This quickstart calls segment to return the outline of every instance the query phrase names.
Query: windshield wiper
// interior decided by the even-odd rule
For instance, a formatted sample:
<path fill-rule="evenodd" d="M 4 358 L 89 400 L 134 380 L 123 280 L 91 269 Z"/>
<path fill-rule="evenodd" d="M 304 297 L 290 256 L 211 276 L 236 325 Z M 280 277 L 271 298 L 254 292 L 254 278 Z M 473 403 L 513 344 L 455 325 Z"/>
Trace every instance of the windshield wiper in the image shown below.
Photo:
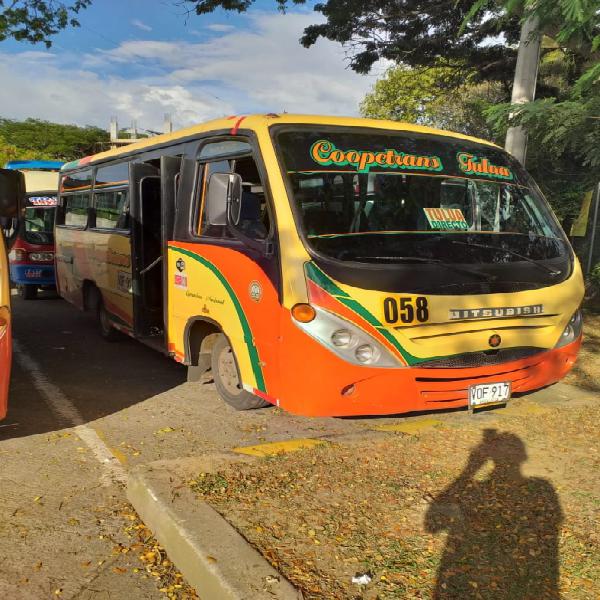
<path fill-rule="evenodd" d="M 550 268 L 536 260 L 519 253 L 511 249 L 503 247 L 499 247 L 489 244 L 472 243 L 455 240 L 450 240 L 451 244 L 476 247 L 484 249 L 489 249 L 499 251 L 503 251 L 533 264 L 540 269 L 544 270 L 553 277 L 560 275 L 563 271 L 558 271 Z"/>
<path fill-rule="evenodd" d="M 443 261 L 440 259 L 418 257 L 402 256 L 354 256 L 351 260 L 357 260 L 374 261 L 372 260 L 405 263 L 413 262 L 418 263 L 426 263 L 439 265 L 448 269 L 474 276 L 487 281 L 492 281 L 498 278 L 496 276 L 487 274 L 482 272 L 464 267 L 460 267 L 456 265 Z"/>

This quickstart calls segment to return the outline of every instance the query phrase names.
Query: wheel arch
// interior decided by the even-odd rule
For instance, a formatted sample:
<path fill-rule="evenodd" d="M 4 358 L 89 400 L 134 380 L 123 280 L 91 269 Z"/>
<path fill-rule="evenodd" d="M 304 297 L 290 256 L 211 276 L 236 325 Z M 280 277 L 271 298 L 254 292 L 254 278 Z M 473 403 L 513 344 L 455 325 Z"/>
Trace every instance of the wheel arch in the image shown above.
<path fill-rule="evenodd" d="M 90 311 L 95 312 L 98 307 L 98 301 L 102 299 L 102 293 L 94 281 L 89 279 L 84 279 L 82 283 L 82 309 L 85 311 Z"/>
<path fill-rule="evenodd" d="M 215 341 L 215 335 L 225 333 L 219 323 L 212 319 L 201 316 L 189 317 L 184 330 L 184 353 L 185 351 L 184 364 L 190 366 L 197 367 L 204 372 L 210 370 L 210 361 L 211 351 Z"/>

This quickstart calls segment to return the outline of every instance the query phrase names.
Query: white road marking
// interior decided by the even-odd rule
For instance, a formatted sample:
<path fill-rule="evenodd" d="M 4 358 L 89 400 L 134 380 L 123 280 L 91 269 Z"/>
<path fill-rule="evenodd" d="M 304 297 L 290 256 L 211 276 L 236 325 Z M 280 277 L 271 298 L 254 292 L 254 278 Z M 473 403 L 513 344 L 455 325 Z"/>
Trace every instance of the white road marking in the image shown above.
<path fill-rule="evenodd" d="M 55 384 L 51 382 L 42 370 L 40 366 L 21 346 L 17 340 L 13 338 L 13 353 L 20 366 L 30 375 L 34 386 L 56 417 L 68 426 L 73 427 L 76 434 L 88 447 L 106 471 L 101 478 L 103 485 L 109 485 L 114 482 L 125 484 L 127 480 L 127 475 L 125 470 L 106 444 L 102 440 L 94 429 L 88 426 L 77 408 L 73 403 Z"/>

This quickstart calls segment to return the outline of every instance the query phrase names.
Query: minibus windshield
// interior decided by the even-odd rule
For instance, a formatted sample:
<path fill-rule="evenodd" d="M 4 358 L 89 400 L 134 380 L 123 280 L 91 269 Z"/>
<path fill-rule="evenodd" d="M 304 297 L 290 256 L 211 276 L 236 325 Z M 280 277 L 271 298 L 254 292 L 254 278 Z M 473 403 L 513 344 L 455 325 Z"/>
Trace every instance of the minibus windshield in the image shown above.
<path fill-rule="evenodd" d="M 412 133 L 332 128 L 314 128 L 280 129 L 275 136 L 297 218 L 309 250 L 329 259 L 374 264 L 404 264 L 430 262 L 469 264 L 531 263 L 555 259 L 564 260 L 568 252 L 564 235 L 534 182 L 515 160 L 498 148 L 459 138 Z M 550 274 L 554 267 L 541 265 Z"/>
<path fill-rule="evenodd" d="M 30 243 L 35 244 L 52 244 L 54 240 L 53 235 L 54 219 L 55 209 L 47 207 L 27 207 L 25 210 L 24 226 L 25 230 L 25 240 Z"/>

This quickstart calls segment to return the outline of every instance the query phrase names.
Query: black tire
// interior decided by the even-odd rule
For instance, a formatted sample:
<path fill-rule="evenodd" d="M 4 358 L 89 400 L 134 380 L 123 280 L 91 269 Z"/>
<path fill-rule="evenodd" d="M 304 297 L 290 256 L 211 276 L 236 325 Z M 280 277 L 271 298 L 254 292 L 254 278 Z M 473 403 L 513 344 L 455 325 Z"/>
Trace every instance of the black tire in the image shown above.
<path fill-rule="evenodd" d="M 38 286 L 36 285 L 24 284 L 18 286 L 19 295 L 25 300 L 32 300 L 37 298 Z"/>
<path fill-rule="evenodd" d="M 110 317 L 104 306 L 104 304 L 99 294 L 98 293 L 97 308 L 97 320 L 101 336 L 106 340 L 110 342 L 118 341 L 121 337 L 121 333 L 114 328 L 111 322 Z"/>
<path fill-rule="evenodd" d="M 248 410 L 267 407 L 271 404 L 243 389 L 240 380 L 238 367 L 236 358 L 228 340 L 225 335 L 220 334 L 212 349 L 211 356 L 211 367 L 216 388 L 221 398 L 224 400 L 236 410 Z"/>

